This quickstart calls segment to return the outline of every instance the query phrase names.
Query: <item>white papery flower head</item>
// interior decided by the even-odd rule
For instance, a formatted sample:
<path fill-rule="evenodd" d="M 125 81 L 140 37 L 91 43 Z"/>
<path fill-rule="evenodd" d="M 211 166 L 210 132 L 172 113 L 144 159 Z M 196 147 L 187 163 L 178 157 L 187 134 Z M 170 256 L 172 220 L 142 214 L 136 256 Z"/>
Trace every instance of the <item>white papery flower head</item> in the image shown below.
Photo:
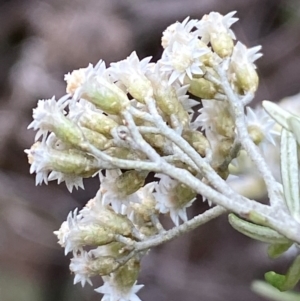
<path fill-rule="evenodd" d="M 256 69 L 256 67 L 254 63 L 256 60 L 262 56 L 262 53 L 257 52 L 261 50 L 261 46 L 256 46 L 251 48 L 247 48 L 245 45 L 238 41 L 233 50 L 233 52 L 231 58 L 231 64 L 235 67 L 237 67 L 243 65 L 250 66 Z"/>
<path fill-rule="evenodd" d="M 183 204 L 178 203 L 178 196 L 176 195 L 175 188 L 179 183 L 177 180 L 172 179 L 168 176 L 163 174 L 156 174 L 155 176 L 160 178 L 160 182 L 156 184 L 154 195 L 157 203 L 156 208 L 160 212 L 164 214 L 169 213 L 172 220 L 177 227 L 179 224 L 179 218 L 183 221 L 187 221 L 187 216 L 186 209 L 191 205 L 194 200 L 194 198 L 187 203 Z"/>
<path fill-rule="evenodd" d="M 248 49 L 243 43 L 237 42 L 238 43 L 234 46 L 228 71 L 228 76 L 233 84 L 240 90 L 241 90 L 245 93 L 250 92 L 254 93 L 257 88 L 259 80 L 254 62 L 256 60 L 262 56 L 262 54 L 258 52 L 261 48 L 261 46 L 252 47 Z"/>
<path fill-rule="evenodd" d="M 198 38 L 194 38 L 186 43 L 181 43 L 176 41 L 165 49 L 159 62 L 161 65 L 161 71 L 167 73 L 169 76 L 169 84 L 173 84 L 177 79 L 182 85 L 186 74 L 191 80 L 194 75 L 201 75 L 205 72 L 202 69 L 204 65 L 201 61 L 201 57 L 209 52 L 209 49 L 201 47 Z"/>
<path fill-rule="evenodd" d="M 84 189 L 83 178 L 79 176 L 72 174 L 65 174 L 61 172 L 55 171 L 51 171 L 51 172 L 48 177 L 48 181 L 57 180 L 57 183 L 60 184 L 64 181 L 66 185 L 69 192 L 72 192 L 74 186 L 76 189 L 80 188 Z"/>
<path fill-rule="evenodd" d="M 55 125 L 60 123 L 60 119 L 64 118 L 66 113 L 64 109 L 67 105 L 67 99 L 71 96 L 65 95 L 56 102 L 55 95 L 51 99 L 43 100 L 39 100 L 37 106 L 33 111 L 33 121 L 29 124 L 28 129 L 33 128 L 34 130 L 38 130 L 35 137 L 36 142 L 42 135 L 44 141 L 49 131 L 53 131 Z"/>
<path fill-rule="evenodd" d="M 76 242 L 76 239 L 70 237 L 70 233 L 75 229 L 78 229 L 78 224 L 82 218 L 82 215 L 78 214 L 78 209 L 76 208 L 73 212 L 71 211 L 68 215 L 67 220 L 63 222 L 59 230 L 54 232 L 58 239 L 58 243 L 63 247 L 65 248 L 65 255 L 72 251 L 75 252 L 79 250 L 80 248 Z"/>
<path fill-rule="evenodd" d="M 106 66 L 104 61 L 100 60 L 96 65 L 95 67 L 91 64 L 90 64 L 85 68 L 81 68 L 77 70 L 75 70 L 70 73 L 66 74 L 64 78 L 67 84 L 67 88 L 66 89 L 67 93 L 71 94 L 75 100 L 80 99 L 81 96 L 84 92 L 85 91 L 89 89 L 89 86 L 92 78 L 96 78 L 97 76 L 101 77 L 105 77 L 105 79 L 109 79 L 108 78 L 106 74 Z"/>
<path fill-rule="evenodd" d="M 25 150 L 25 152 L 28 156 L 28 160 L 31 166 L 30 167 L 30 174 L 36 173 L 36 177 L 35 182 L 36 185 L 40 185 L 44 182 L 46 184 L 48 184 L 48 175 L 51 169 L 50 168 L 50 155 L 48 151 L 48 149 L 45 143 L 36 142 L 36 143 L 32 145 L 31 149 L 29 149 Z"/>
<path fill-rule="evenodd" d="M 249 108 L 251 107 L 246 107 L 246 121 L 248 129 L 250 136 L 254 135 L 254 140 L 257 140 L 263 151 L 264 151 L 267 144 L 270 143 L 276 146 L 276 138 L 280 134 L 274 130 L 275 124 L 276 124 L 274 120 L 267 114 L 263 108 L 259 107 L 255 109 Z"/>
<path fill-rule="evenodd" d="M 108 206 L 106 205 L 111 205 L 112 209 L 117 213 L 122 213 L 122 206 L 127 206 L 131 202 L 139 202 L 139 196 L 135 193 L 127 195 L 121 190 L 116 187 L 116 181 L 118 177 L 122 174 L 121 170 L 117 169 L 112 170 L 106 170 L 106 174 L 105 176 L 100 172 L 100 191 L 102 194 L 102 201 L 103 205 Z"/>
<path fill-rule="evenodd" d="M 199 101 L 197 101 L 189 97 L 188 92 L 189 85 L 179 86 L 181 85 L 174 85 L 176 89 L 176 93 L 179 100 L 185 110 L 191 114 L 195 113 L 194 112 L 193 107 L 199 104 Z"/>
<path fill-rule="evenodd" d="M 82 252 L 75 253 L 73 258 L 71 260 L 70 266 L 71 273 L 72 271 L 75 275 L 73 284 L 81 283 L 82 287 L 84 287 L 86 283 L 90 284 L 92 287 L 92 282 L 90 278 L 91 277 L 96 275 L 90 271 L 89 266 L 89 261 L 91 261 L 92 260 L 88 252 L 84 251 L 80 251 Z"/>
<path fill-rule="evenodd" d="M 214 99 L 208 100 L 204 100 L 203 98 L 202 103 L 203 107 L 199 111 L 199 115 L 192 124 L 192 128 L 196 130 L 199 126 L 207 135 L 207 132 L 215 133 L 219 135 L 228 136 L 232 133 L 233 129 L 229 127 L 233 124 L 232 118 L 231 120 L 230 115 L 229 108 L 227 102 L 223 101 L 213 100 Z M 229 132 L 227 134 L 226 128 Z M 228 124 L 228 127 L 225 125 Z"/>
<path fill-rule="evenodd" d="M 104 284 L 100 287 L 96 289 L 95 290 L 95 291 L 104 295 L 102 299 L 100 300 L 105 301 L 141 301 L 141 299 L 137 296 L 137 292 L 145 285 L 137 285 L 135 284 L 131 287 L 122 287 L 118 286 L 118 283 L 114 281 L 113 277 L 102 277 L 104 281 Z"/>
<path fill-rule="evenodd" d="M 156 201 L 153 194 L 156 184 L 156 182 L 150 182 L 144 186 L 139 189 L 136 193 L 138 195 L 140 202 L 138 203 L 131 203 L 130 206 L 126 207 L 123 208 L 122 214 L 126 214 L 131 221 L 136 224 L 143 224 L 145 223 L 145 219 L 149 218 L 149 222 L 150 220 L 150 216 L 156 213 L 157 213 L 155 208 L 156 204 Z M 140 219 L 142 215 L 142 222 Z"/>
<path fill-rule="evenodd" d="M 74 152 L 73 156 L 72 153 L 64 150 L 64 145 L 57 144 L 57 149 L 55 149 L 49 145 L 53 142 L 50 140 L 55 140 L 55 136 L 49 135 L 46 141 L 42 142 L 36 142 L 29 150 L 25 150 L 25 152 L 28 156 L 28 160 L 30 164 L 30 173 L 36 173 L 36 185 L 39 185 L 43 183 L 48 184 L 48 181 L 57 180 L 59 185 L 64 181 L 69 191 L 72 192 L 74 186 L 77 190 L 79 187 L 84 189 L 83 180 L 82 175 L 71 172 L 67 173 L 56 170 L 56 168 L 63 168 L 64 163 L 70 171 L 71 165 L 78 170 L 79 166 L 83 164 L 89 164 L 84 157 L 80 157 L 80 160 L 86 160 L 83 162 L 79 162 L 78 157 Z M 81 166 L 79 167 L 85 168 L 85 166 Z"/>
<path fill-rule="evenodd" d="M 146 78 L 145 74 L 149 68 L 151 57 L 147 57 L 141 60 L 138 57 L 135 51 L 134 51 L 124 60 L 115 63 L 111 63 L 111 65 L 108 71 L 113 80 L 124 85 L 126 89 L 133 97 L 139 101 L 143 102 L 143 99 L 148 96 L 152 96 L 153 92 L 151 82 Z"/>
<path fill-rule="evenodd" d="M 224 16 L 217 12 L 212 12 L 207 15 L 204 15 L 203 17 L 196 25 L 198 29 L 199 34 L 202 38 L 203 43 L 209 43 L 210 39 L 211 36 L 215 34 L 225 33 L 229 35 L 232 39 L 235 39 L 235 35 L 233 31 L 230 29 L 231 25 L 238 21 L 238 18 L 233 18 L 233 15 L 237 12 L 235 11 L 229 13 Z"/>
<path fill-rule="evenodd" d="M 164 49 L 166 48 L 175 42 L 183 43 L 183 44 L 188 42 L 194 38 L 197 37 L 197 32 L 193 31 L 192 31 L 195 27 L 198 21 L 199 20 L 195 19 L 189 20 L 189 17 L 186 17 L 183 22 L 177 22 L 170 25 L 169 25 L 163 33 L 161 41 Z"/>

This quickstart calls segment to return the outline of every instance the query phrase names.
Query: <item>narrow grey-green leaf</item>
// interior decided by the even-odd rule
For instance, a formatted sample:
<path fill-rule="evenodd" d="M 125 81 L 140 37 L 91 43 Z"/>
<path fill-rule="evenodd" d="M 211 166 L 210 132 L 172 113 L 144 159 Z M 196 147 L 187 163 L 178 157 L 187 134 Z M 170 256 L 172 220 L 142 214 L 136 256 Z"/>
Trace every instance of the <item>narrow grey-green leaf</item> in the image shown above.
<path fill-rule="evenodd" d="M 283 185 L 285 200 L 291 214 L 297 221 L 300 221 L 300 212 L 299 189 L 298 166 L 297 147 L 297 143 L 292 133 L 282 128 L 281 139 L 281 173 Z"/>
<path fill-rule="evenodd" d="M 287 120 L 294 115 L 283 109 L 276 104 L 272 102 L 266 100 L 262 102 L 262 105 L 266 112 L 278 123 L 283 127 L 288 130 L 289 130 L 289 125 Z"/>
<path fill-rule="evenodd" d="M 267 283 L 263 281 L 259 281 L 257 280 L 252 283 L 251 287 L 254 292 L 263 297 L 267 298 L 267 300 L 278 301 L 299 301 L 300 299 L 300 294 L 295 292 L 282 292 L 278 291 L 278 289 Z"/>
<path fill-rule="evenodd" d="M 265 273 L 265 277 L 266 281 L 281 291 L 286 291 L 292 289 L 296 286 L 300 279 L 300 255 L 298 255 L 290 266 L 286 275 L 279 274 L 273 271 L 272 271 Z"/>
<path fill-rule="evenodd" d="M 274 259 L 277 258 L 285 252 L 291 247 L 293 243 L 291 241 L 290 243 L 282 244 L 273 244 L 269 245 L 267 253 L 268 252 L 269 257 Z"/>
<path fill-rule="evenodd" d="M 289 126 L 290 131 L 293 133 L 295 138 L 296 138 L 298 145 L 300 145 L 300 118 L 296 116 L 292 116 L 286 120 Z"/>
<path fill-rule="evenodd" d="M 229 222 L 233 228 L 245 235 L 251 238 L 264 242 L 272 244 L 286 244 L 290 242 L 287 238 L 280 234 L 276 231 L 268 227 L 263 226 L 254 224 L 250 222 L 244 220 L 231 213 L 228 217 Z"/>

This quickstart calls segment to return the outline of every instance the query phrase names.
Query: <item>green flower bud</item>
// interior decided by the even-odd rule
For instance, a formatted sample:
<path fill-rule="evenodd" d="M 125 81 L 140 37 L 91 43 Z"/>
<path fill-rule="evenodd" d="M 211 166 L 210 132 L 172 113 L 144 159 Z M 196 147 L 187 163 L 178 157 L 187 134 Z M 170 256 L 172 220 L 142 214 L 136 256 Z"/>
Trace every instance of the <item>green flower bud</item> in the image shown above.
<path fill-rule="evenodd" d="M 140 264 L 137 260 L 133 258 L 134 259 L 129 260 L 126 264 L 118 269 L 113 275 L 114 275 L 114 279 L 117 284 L 118 287 L 123 288 L 131 288 L 135 283 L 138 277 L 140 269 Z"/>
<path fill-rule="evenodd" d="M 103 150 L 108 148 L 112 146 L 113 145 L 113 141 L 112 140 L 108 140 L 105 136 L 99 133 L 84 127 L 81 128 L 81 129 L 84 135 L 84 136 L 87 140 L 88 141 L 100 150 Z"/>
<path fill-rule="evenodd" d="M 67 151 L 51 151 L 51 161 L 53 168 L 53 170 L 68 174 L 72 174 L 84 177 L 89 177 L 99 170 L 99 166 L 97 166 L 97 160 L 90 156 L 83 153 L 72 150 Z"/>
<path fill-rule="evenodd" d="M 176 92 L 175 88 L 169 85 L 167 81 L 160 81 L 156 78 L 151 81 L 153 82 L 152 83 L 154 88 L 154 97 L 156 101 L 156 103 L 163 113 L 169 116 L 178 112 L 179 101 Z"/>
<path fill-rule="evenodd" d="M 95 197 L 94 199 L 90 200 L 85 207 L 81 212 L 83 216 L 87 215 L 88 216 L 92 215 L 96 223 L 104 227 L 114 233 L 123 235 L 128 236 L 131 234 L 133 226 L 132 222 L 125 216 L 118 214 L 113 210 L 110 207 L 102 205 Z"/>
<path fill-rule="evenodd" d="M 98 113 L 91 110 L 86 111 L 88 112 L 83 113 L 80 117 L 79 121 L 81 125 L 91 130 L 99 133 L 104 135 L 109 138 L 111 138 L 111 130 L 119 125 L 119 124 L 109 117 L 101 113 Z"/>
<path fill-rule="evenodd" d="M 76 147 L 80 144 L 83 140 L 84 139 L 81 131 L 78 126 L 66 117 L 62 115 L 60 119 L 60 123 L 53 124 L 53 126 L 52 130 L 59 139 L 68 144 L 70 144 Z"/>
<path fill-rule="evenodd" d="M 215 125 L 217 133 L 227 138 L 232 138 L 235 136 L 234 132 L 235 128 L 235 124 L 233 118 L 232 118 L 230 113 L 229 110 L 224 110 L 223 109 L 222 114 L 219 115 L 217 120 L 216 121 Z"/>
<path fill-rule="evenodd" d="M 76 241 L 78 246 L 100 246 L 105 245 L 112 242 L 114 239 L 114 233 L 100 225 L 94 224 L 89 224 L 87 225 L 82 225 L 78 226 L 78 229 L 74 230 L 70 233 L 70 238 L 72 241 Z"/>
<path fill-rule="evenodd" d="M 145 180 L 149 172 L 145 171 L 130 170 L 125 172 L 117 178 L 116 182 L 116 186 L 118 190 L 124 192 L 125 195 L 129 195 L 135 192 L 144 185 Z"/>
<path fill-rule="evenodd" d="M 121 147 L 110 147 L 110 148 L 104 151 L 107 155 L 121 159 L 135 160 L 139 160 L 145 157 L 145 156 L 132 150 L 132 149 Z"/>
<path fill-rule="evenodd" d="M 115 259 L 114 257 L 108 256 L 101 256 L 101 257 L 91 261 L 90 262 L 88 266 L 89 269 L 97 275 L 103 276 L 109 274 L 117 268 L 118 268 L 119 264 Z"/>
<path fill-rule="evenodd" d="M 88 86 L 83 93 L 82 98 L 86 99 L 105 112 L 109 114 L 117 115 L 123 110 L 130 104 L 129 100 L 126 94 L 118 87 L 114 84 L 109 82 L 103 78 L 96 77 L 98 78 L 91 79 Z"/>
<path fill-rule="evenodd" d="M 191 80 L 187 78 L 187 82 L 190 85 L 188 91 L 192 94 L 198 97 L 205 99 L 213 99 L 217 92 L 217 87 L 211 82 L 203 78 L 194 78 Z"/>
<path fill-rule="evenodd" d="M 194 130 L 184 130 L 182 134 L 182 137 L 203 157 L 205 156 L 206 152 L 206 150 L 210 147 L 209 143 L 207 139 L 201 132 Z"/>
<path fill-rule="evenodd" d="M 133 98 L 142 103 L 145 103 L 145 98 L 149 97 L 153 95 L 153 89 L 150 81 L 143 75 L 136 76 L 132 75 L 131 74 L 128 78 L 127 87 L 127 91 L 130 93 Z"/>
<path fill-rule="evenodd" d="M 175 186 L 174 193 L 175 197 L 176 195 L 176 200 L 173 201 L 176 203 L 176 207 L 180 208 L 183 207 L 196 197 L 197 193 L 189 187 L 184 184 L 180 183 L 179 183 Z"/>

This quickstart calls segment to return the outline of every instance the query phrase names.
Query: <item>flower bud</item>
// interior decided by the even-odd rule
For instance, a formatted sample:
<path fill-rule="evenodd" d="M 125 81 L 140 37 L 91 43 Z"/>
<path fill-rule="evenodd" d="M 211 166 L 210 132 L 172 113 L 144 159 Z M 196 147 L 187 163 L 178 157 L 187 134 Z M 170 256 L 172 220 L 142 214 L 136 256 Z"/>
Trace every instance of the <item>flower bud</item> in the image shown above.
<path fill-rule="evenodd" d="M 175 201 L 177 209 L 178 208 L 184 207 L 186 205 L 193 199 L 196 197 L 197 193 L 189 187 L 184 184 L 180 183 L 179 183 L 175 186 L 174 190 L 174 194 L 176 199 Z"/>
<path fill-rule="evenodd" d="M 39 172 L 43 170 L 52 170 L 60 172 L 66 174 L 71 174 L 83 177 L 90 177 L 101 168 L 100 167 L 98 161 L 92 157 L 80 151 L 76 150 L 57 150 L 49 148 L 37 141 L 28 152 L 27 150 L 29 163 L 32 165 L 31 172 L 35 171 Z"/>
<path fill-rule="evenodd" d="M 128 75 L 128 77 L 126 81 L 126 84 L 127 90 L 133 98 L 142 103 L 145 103 L 145 98 L 150 97 L 153 95 L 153 89 L 150 81 L 143 75 L 131 74 L 132 75 Z"/>
<path fill-rule="evenodd" d="M 154 90 L 154 97 L 156 101 L 156 103 L 163 113 L 169 116 L 178 112 L 178 109 L 179 103 L 175 88 L 174 87 L 169 85 L 168 82 L 169 81 L 161 80 L 157 77 L 153 76 L 152 75 L 151 80 Z"/>
<path fill-rule="evenodd" d="M 102 198 L 101 192 L 98 192 L 97 197 L 89 201 L 87 204 L 80 212 L 83 216 L 85 220 L 88 220 L 94 223 L 101 225 L 109 230 L 114 233 L 120 234 L 125 236 L 129 236 L 131 234 L 133 226 L 132 222 L 125 216 L 118 214 L 113 210 L 110 207 L 102 205 L 101 200 L 101 196 Z"/>
<path fill-rule="evenodd" d="M 140 269 L 140 262 L 133 258 L 128 261 L 125 265 L 121 267 L 113 274 L 114 276 L 114 280 L 116 284 L 117 287 L 126 289 L 127 288 L 131 288 L 135 283 L 138 277 Z"/>
<path fill-rule="evenodd" d="M 234 121 L 232 118 L 229 111 L 227 110 L 223 110 L 223 111 L 220 115 L 216 120 L 216 125 L 215 123 L 216 130 L 218 134 L 223 136 L 227 138 L 233 138 L 235 134 L 234 135 L 235 125 Z"/>
<path fill-rule="evenodd" d="M 129 105 L 129 100 L 126 94 L 116 85 L 112 83 L 101 77 L 91 78 L 87 85 L 82 95 L 82 98 L 86 99 L 105 112 L 109 114 L 117 115 Z"/>
<path fill-rule="evenodd" d="M 105 136 L 99 133 L 84 127 L 81 128 L 81 129 L 84 135 L 84 136 L 87 140 L 88 141 L 100 150 L 103 150 L 108 148 L 112 146 L 113 145 L 113 141 L 112 140 L 108 140 Z"/>
<path fill-rule="evenodd" d="M 190 122 L 190 117 L 188 113 L 184 108 L 181 103 L 179 103 L 178 108 L 178 113 L 177 111 L 176 115 L 179 121 L 182 125 L 184 128 L 188 126 Z"/>
<path fill-rule="evenodd" d="M 203 55 L 199 57 L 199 60 L 206 66 L 213 66 L 214 64 L 214 56 L 210 48 L 202 41 L 198 39 L 197 42 L 199 50 L 200 49 L 205 49 L 206 51 Z M 206 69 L 203 65 L 202 69 L 204 70 Z"/>
<path fill-rule="evenodd" d="M 70 271 L 76 274 L 80 275 L 84 275 L 87 277 L 91 277 L 99 275 L 103 276 L 109 274 L 116 269 L 119 265 L 113 257 L 109 256 L 102 256 L 98 258 L 93 258 L 89 255 L 90 254 L 85 252 L 84 255 L 78 256 L 78 255 L 71 259 L 70 267 Z"/>
<path fill-rule="evenodd" d="M 255 69 L 257 68 L 253 62 L 262 56 L 262 54 L 258 52 L 261 48 L 261 46 L 252 47 L 249 50 L 246 46 L 239 42 L 238 41 L 234 48 L 231 58 L 229 69 L 229 74 L 232 78 L 233 85 L 234 83 L 240 92 L 238 93 L 245 92 L 255 92 L 257 88 L 259 80 L 258 76 Z"/>
<path fill-rule="evenodd" d="M 69 234 L 68 239 L 70 242 L 71 240 L 74 245 L 75 243 L 78 247 L 89 246 L 102 246 L 111 243 L 114 239 L 114 233 L 107 229 L 102 226 L 95 224 L 78 224 L 78 226 L 73 228 L 72 229 Z"/>
<path fill-rule="evenodd" d="M 129 195 L 135 192 L 144 185 L 145 180 L 149 172 L 145 171 L 130 170 L 125 172 L 117 178 L 115 186 L 126 195 Z"/>
<path fill-rule="evenodd" d="M 241 65 L 235 71 L 236 79 L 235 83 L 238 88 L 244 92 L 255 92 L 257 89 L 259 81 L 259 78 L 255 69 L 251 66 Z"/>
<path fill-rule="evenodd" d="M 123 147 L 110 147 L 110 148 L 104 151 L 109 156 L 121 159 L 135 160 L 139 160 L 145 156 L 141 154 L 136 152 L 131 149 Z"/>
<path fill-rule="evenodd" d="M 189 84 L 189 88 L 188 91 L 192 94 L 198 97 L 205 99 L 213 99 L 217 92 L 217 89 L 215 85 L 211 82 L 203 78 L 194 78 L 192 79 L 187 79 L 187 83 Z"/>
<path fill-rule="evenodd" d="M 83 113 L 80 117 L 79 121 L 81 125 L 89 129 L 104 135 L 109 138 L 111 138 L 111 130 L 119 125 L 118 124 L 117 122 L 116 122 L 108 116 L 104 115 L 105 114 L 95 112 L 91 110 L 87 110 L 89 111 Z"/>
<path fill-rule="evenodd" d="M 210 147 L 209 143 L 207 139 L 201 132 L 193 130 L 184 130 L 182 136 L 194 149 L 203 157 L 205 156 L 206 152 L 206 150 Z"/>
<path fill-rule="evenodd" d="M 259 145 L 265 138 L 264 134 L 260 127 L 255 125 L 250 125 L 252 126 L 248 126 L 247 130 L 251 138 L 256 145 Z"/>
<path fill-rule="evenodd" d="M 233 40 L 229 33 L 223 32 L 219 32 L 221 33 L 212 33 L 210 39 L 211 44 L 214 51 L 222 58 L 224 58 L 230 56 L 233 50 L 234 46 Z"/>

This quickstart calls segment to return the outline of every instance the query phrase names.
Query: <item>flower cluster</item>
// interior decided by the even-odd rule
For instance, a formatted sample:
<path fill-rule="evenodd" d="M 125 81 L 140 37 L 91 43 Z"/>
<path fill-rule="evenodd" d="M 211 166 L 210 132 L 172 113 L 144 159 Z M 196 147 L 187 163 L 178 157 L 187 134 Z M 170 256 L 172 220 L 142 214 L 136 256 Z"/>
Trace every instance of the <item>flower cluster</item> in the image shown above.
<path fill-rule="evenodd" d="M 234 192 L 225 181 L 231 172 L 230 163 L 246 151 L 270 185 L 270 197 L 278 198 L 279 193 L 272 192 L 277 184 L 269 174 L 264 163 L 263 154 L 259 149 L 275 143 L 274 120 L 260 108 L 253 110 L 245 106 L 251 101 L 259 83 L 254 61 L 260 57 L 260 46 L 248 48 L 240 42 L 235 43 L 235 35 L 230 26 L 238 20 L 232 12 L 224 16 L 214 11 L 198 20 L 188 19 L 172 24 L 163 32 L 162 41 L 163 50 L 162 57 L 155 63 L 149 58 L 139 59 L 135 51 L 124 60 L 106 65 L 101 59 L 96 66 L 90 65 L 65 75 L 67 94 L 57 101 L 53 98 L 39 101 L 33 112 L 33 122 L 28 126 L 37 131 L 35 144 L 27 152 L 31 167 L 29 172 L 36 173 L 36 184 L 54 180 L 65 183 L 71 193 L 73 188 L 83 187 L 83 178 L 98 176 L 100 180 L 100 188 L 95 198 L 89 201 L 82 210 L 71 212 L 67 219 L 55 233 L 66 254 L 72 252 L 70 268 L 75 275 L 74 283 L 92 284 L 91 277 L 101 275 L 104 285 L 95 290 L 105 295 L 102 300 L 119 301 L 139 300 L 136 294 L 142 285 L 136 285 L 141 260 L 150 248 L 189 230 L 225 212 L 225 208 L 243 216 L 249 216 L 254 209 L 264 216 L 269 212 L 268 224 L 277 230 L 283 229 L 273 224 L 273 212 Z M 197 194 L 217 206 L 210 209 L 206 213 L 189 220 L 187 210 L 197 199 Z M 169 214 L 175 225 L 170 235 L 160 223 L 160 216 Z M 195 105 L 201 105 L 200 111 L 195 110 Z"/>

